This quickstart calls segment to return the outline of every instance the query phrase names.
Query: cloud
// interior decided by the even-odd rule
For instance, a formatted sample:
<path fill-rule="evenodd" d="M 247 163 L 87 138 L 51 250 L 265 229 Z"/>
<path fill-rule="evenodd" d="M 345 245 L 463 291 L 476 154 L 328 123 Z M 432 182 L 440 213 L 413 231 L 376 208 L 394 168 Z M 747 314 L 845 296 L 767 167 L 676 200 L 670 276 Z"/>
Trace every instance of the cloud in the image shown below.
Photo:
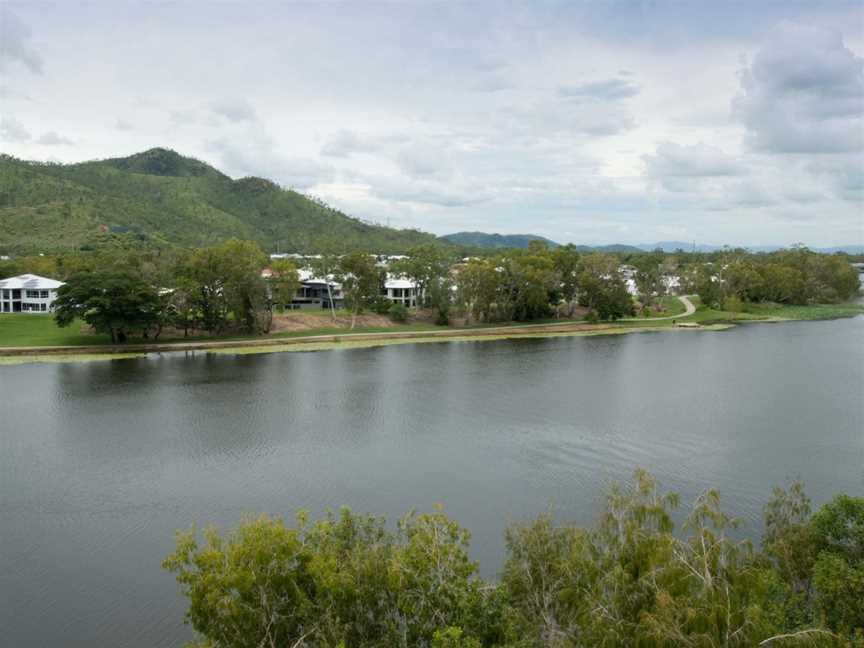
<path fill-rule="evenodd" d="M 398 155 L 397 161 L 403 172 L 412 177 L 448 177 L 451 172 L 450 161 L 447 152 L 440 146 L 422 142 L 417 142 L 402 149 Z"/>
<path fill-rule="evenodd" d="M 134 126 L 129 122 L 123 119 L 117 119 L 115 126 L 115 130 L 125 131 L 129 131 L 134 130 Z"/>
<path fill-rule="evenodd" d="M 65 137 L 64 137 L 53 131 L 49 131 L 40 136 L 36 141 L 37 144 L 48 146 L 67 146 L 74 145 L 73 141 Z"/>
<path fill-rule="evenodd" d="M 218 153 L 227 172 L 234 177 L 249 176 L 258 176 L 277 181 L 282 185 L 300 190 L 305 190 L 318 184 L 329 181 L 333 174 L 332 169 L 311 159 L 282 156 L 277 150 L 276 142 L 265 134 L 258 133 L 239 139 L 220 138 L 209 142 L 207 148 Z"/>
<path fill-rule="evenodd" d="M 348 157 L 355 153 L 369 153 L 374 152 L 380 149 L 379 143 L 354 131 L 348 130 L 340 130 L 328 140 L 321 149 L 321 153 L 326 156 L 337 157 Z"/>
<path fill-rule="evenodd" d="M 198 116 L 194 110 L 172 110 L 169 114 L 170 120 L 173 125 L 178 126 L 186 125 L 194 123 L 198 120 Z"/>
<path fill-rule="evenodd" d="M 773 30 L 749 66 L 740 71 L 740 93 L 733 99 L 733 113 L 747 128 L 747 143 L 752 149 L 774 153 L 834 153 L 864 150 L 864 61 L 844 45 L 841 34 L 821 28 L 785 22 Z"/>
<path fill-rule="evenodd" d="M 31 31 L 17 16 L 6 8 L 0 7 L 0 70 L 6 70 L 10 63 L 18 62 L 34 74 L 43 74 L 43 60 L 40 54 L 31 44 Z"/>
<path fill-rule="evenodd" d="M 665 142 L 658 145 L 654 154 L 642 156 L 646 166 L 646 175 L 660 183 L 666 190 L 676 192 L 697 190 L 704 180 L 718 178 L 745 175 L 747 170 L 743 163 L 728 155 L 718 148 L 702 143 L 688 146 L 670 142 Z"/>
<path fill-rule="evenodd" d="M 574 85 L 562 86 L 558 88 L 558 96 L 567 99 L 594 99 L 602 101 L 616 101 L 629 98 L 637 95 L 641 92 L 639 86 L 627 80 L 614 78 L 605 80 L 590 82 Z"/>
<path fill-rule="evenodd" d="M 31 140 L 31 135 L 21 123 L 12 117 L 4 116 L 0 116 L 0 139 L 9 142 L 24 142 Z"/>
<path fill-rule="evenodd" d="M 421 180 L 380 176 L 366 178 L 370 193 L 375 196 L 382 199 L 395 202 L 451 208 L 465 207 L 486 202 L 492 199 L 492 194 L 487 190 L 481 187 L 460 182 L 441 182 L 427 179 Z"/>
<path fill-rule="evenodd" d="M 226 98 L 209 103 L 209 107 L 212 112 L 227 119 L 232 122 L 256 121 L 257 117 L 255 110 L 251 103 L 244 98 Z"/>

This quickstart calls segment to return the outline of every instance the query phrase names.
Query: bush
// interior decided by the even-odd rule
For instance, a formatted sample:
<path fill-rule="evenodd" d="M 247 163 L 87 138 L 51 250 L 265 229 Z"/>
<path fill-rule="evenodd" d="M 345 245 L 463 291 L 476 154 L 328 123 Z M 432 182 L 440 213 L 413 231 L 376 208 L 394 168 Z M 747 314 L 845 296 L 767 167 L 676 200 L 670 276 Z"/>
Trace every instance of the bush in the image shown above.
<path fill-rule="evenodd" d="M 383 296 L 378 296 L 370 305 L 371 310 L 378 315 L 388 315 L 393 304 L 390 300 Z"/>
<path fill-rule="evenodd" d="M 402 303 L 393 303 L 388 310 L 388 315 L 393 322 L 404 323 L 408 317 L 408 310 Z"/>
<path fill-rule="evenodd" d="M 176 549 L 163 564 L 176 575 L 190 603 L 186 617 L 204 641 L 196 645 L 245 647 L 271 646 L 377 648 L 395 646 L 427 648 L 574 648 L 584 646 L 639 646 L 644 648 L 777 645 L 860 646 L 864 624 L 864 499 L 839 495 L 814 515 L 799 483 L 787 491 L 778 488 L 765 510 L 763 552 L 735 539 L 738 521 L 721 510 L 719 493 L 710 489 L 698 496 L 676 531 L 678 495 L 664 491 L 650 474 L 638 470 L 631 482 L 610 487 L 597 523 L 589 528 L 558 522 L 550 513 L 509 527 L 506 534 L 507 555 L 499 584 L 478 578 L 478 565 L 469 558 L 469 533 L 438 509 L 429 514 L 406 514 L 393 528 L 381 518 L 344 511 L 311 523 L 302 512 L 293 527 L 271 517 L 249 518 L 223 537 L 210 528 L 202 538 L 193 530 L 178 535 Z M 777 640 L 785 634 L 798 636 L 798 643 Z"/>

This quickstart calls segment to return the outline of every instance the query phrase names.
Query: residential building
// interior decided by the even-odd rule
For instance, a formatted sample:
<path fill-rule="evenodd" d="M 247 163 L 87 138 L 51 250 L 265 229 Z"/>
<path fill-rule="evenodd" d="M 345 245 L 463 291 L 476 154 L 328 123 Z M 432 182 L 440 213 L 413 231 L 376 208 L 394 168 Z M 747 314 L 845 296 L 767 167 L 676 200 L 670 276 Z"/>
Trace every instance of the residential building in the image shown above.
<path fill-rule="evenodd" d="M 40 313 L 53 312 L 58 289 L 64 282 L 32 274 L 25 274 L 0 280 L 0 313 Z"/>
<path fill-rule="evenodd" d="M 308 269 L 299 269 L 300 286 L 291 304 L 286 305 L 287 308 L 298 310 L 303 309 L 330 309 L 332 300 L 333 308 L 341 308 L 344 303 L 341 284 L 334 281 L 332 277 L 323 278 L 317 277 Z"/>
<path fill-rule="evenodd" d="M 407 308 L 417 307 L 418 289 L 416 283 L 408 279 L 388 275 L 383 287 L 382 295 L 392 302 L 401 304 Z"/>

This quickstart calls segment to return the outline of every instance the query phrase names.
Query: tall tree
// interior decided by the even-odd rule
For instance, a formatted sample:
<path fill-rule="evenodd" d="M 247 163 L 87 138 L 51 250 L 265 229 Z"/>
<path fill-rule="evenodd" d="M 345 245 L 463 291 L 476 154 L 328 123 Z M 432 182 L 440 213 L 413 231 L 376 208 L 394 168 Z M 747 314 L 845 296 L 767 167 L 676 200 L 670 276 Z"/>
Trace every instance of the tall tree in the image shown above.
<path fill-rule="evenodd" d="M 430 289 L 433 283 L 443 282 L 447 277 L 452 260 L 450 255 L 440 246 L 432 243 L 413 247 L 408 250 L 407 258 L 400 260 L 392 265 L 393 273 L 401 275 L 415 282 L 417 293 L 417 307 L 421 308 L 430 304 L 432 293 Z M 439 296 L 441 291 L 436 291 Z"/>
<path fill-rule="evenodd" d="M 112 271 L 89 271 L 78 273 L 68 278 L 67 282 L 58 289 L 58 295 L 55 305 L 55 319 L 59 327 L 69 326 L 78 318 L 82 319 L 97 332 L 108 333 L 113 343 L 124 342 L 133 331 L 146 337 L 150 331 L 159 325 L 162 309 L 162 303 L 156 289 L 134 275 Z"/>
<path fill-rule="evenodd" d="M 355 328 L 357 316 L 365 309 L 371 307 L 380 295 L 382 279 L 380 270 L 377 266 L 375 258 L 369 254 L 355 251 L 340 258 L 338 274 L 342 288 L 345 303 L 351 312 L 351 330 Z"/>

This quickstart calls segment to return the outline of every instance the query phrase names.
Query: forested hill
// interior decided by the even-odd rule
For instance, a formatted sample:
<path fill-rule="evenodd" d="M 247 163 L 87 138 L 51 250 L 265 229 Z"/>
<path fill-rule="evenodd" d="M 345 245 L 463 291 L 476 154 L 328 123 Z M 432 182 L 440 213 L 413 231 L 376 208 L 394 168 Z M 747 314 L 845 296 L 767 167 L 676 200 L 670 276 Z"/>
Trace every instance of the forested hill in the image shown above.
<path fill-rule="evenodd" d="M 550 247 L 558 247 L 559 244 L 541 236 L 526 234 L 503 235 L 496 233 L 474 232 L 460 232 L 439 237 L 441 239 L 457 245 L 481 248 L 492 248 L 496 249 L 513 248 L 528 248 L 530 241 L 542 241 Z"/>
<path fill-rule="evenodd" d="M 166 149 L 156 148 L 127 157 L 65 165 L 22 161 L 6 155 L 0 156 L 0 254 L 27 254 L 85 248 L 98 238 L 112 233 L 159 245 L 199 246 L 216 243 L 233 237 L 257 241 L 265 250 L 316 252 L 324 250 L 338 252 L 361 249 L 397 254 L 418 243 L 435 242 L 434 235 L 412 230 L 399 230 L 362 222 L 292 190 L 284 189 L 269 180 L 253 177 L 234 180 L 209 165 Z"/>

